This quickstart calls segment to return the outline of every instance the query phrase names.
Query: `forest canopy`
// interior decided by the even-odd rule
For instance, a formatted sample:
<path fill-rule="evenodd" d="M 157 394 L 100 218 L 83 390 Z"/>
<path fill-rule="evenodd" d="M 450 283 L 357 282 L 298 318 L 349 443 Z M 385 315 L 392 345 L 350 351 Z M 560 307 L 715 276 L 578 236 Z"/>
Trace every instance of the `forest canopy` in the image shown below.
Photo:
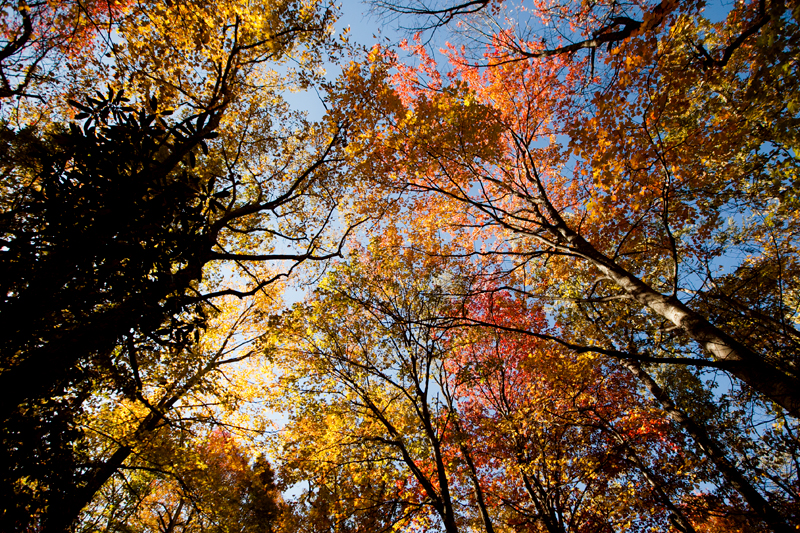
<path fill-rule="evenodd" d="M 708 3 L 704 1 L 376 0 L 368 5 L 311 1 L 0 0 L 0 265 L 2 336 L 0 342 L 1 500 L 0 530 L 29 532 L 390 532 L 790 532 L 800 527 L 800 158 L 800 4 L 767 0 Z M 374 20 L 406 38 L 356 42 L 336 21 L 371 7 Z M 312 98 L 323 103 L 319 117 L 301 103 Z"/>

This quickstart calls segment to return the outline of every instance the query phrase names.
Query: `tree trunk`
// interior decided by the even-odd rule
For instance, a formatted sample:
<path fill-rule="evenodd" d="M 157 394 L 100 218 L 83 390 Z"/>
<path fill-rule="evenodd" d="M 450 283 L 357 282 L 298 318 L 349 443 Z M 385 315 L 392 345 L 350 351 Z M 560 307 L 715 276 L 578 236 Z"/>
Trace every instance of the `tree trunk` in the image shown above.
<path fill-rule="evenodd" d="M 674 297 L 668 297 L 658 292 L 597 250 L 581 236 L 561 223 L 558 227 L 560 234 L 574 250 L 589 260 L 602 272 L 612 280 L 623 290 L 637 301 L 680 328 L 691 338 L 703 346 L 713 359 L 730 364 L 725 368 L 749 386 L 785 409 L 794 417 L 800 417 L 800 382 L 769 364 L 758 354 L 741 344 Z"/>
<path fill-rule="evenodd" d="M 739 492 L 761 521 L 767 524 L 771 530 L 777 533 L 789 533 L 796 530 L 790 526 L 780 512 L 776 509 L 756 490 L 727 456 L 722 448 L 708 433 L 704 428 L 675 406 L 671 399 L 647 372 L 642 369 L 640 363 L 629 361 L 621 362 L 637 377 L 656 399 L 661 404 L 662 408 L 670 417 L 681 425 L 709 458 L 731 486 Z"/>
<path fill-rule="evenodd" d="M 104 462 L 85 475 L 88 481 L 79 487 L 75 487 L 67 494 L 61 494 L 50 503 L 42 533 L 62 533 L 69 530 L 77 520 L 82 510 L 91 502 L 95 495 L 102 487 L 122 466 L 132 452 L 132 448 L 127 445 L 122 445 Z M 141 422 L 131 437 L 132 441 L 144 441 L 152 431 L 156 430 L 168 411 L 189 391 L 197 385 L 211 371 L 218 366 L 216 361 L 211 361 L 207 365 L 184 384 L 176 389 L 174 393 L 163 398 L 158 404 Z"/>

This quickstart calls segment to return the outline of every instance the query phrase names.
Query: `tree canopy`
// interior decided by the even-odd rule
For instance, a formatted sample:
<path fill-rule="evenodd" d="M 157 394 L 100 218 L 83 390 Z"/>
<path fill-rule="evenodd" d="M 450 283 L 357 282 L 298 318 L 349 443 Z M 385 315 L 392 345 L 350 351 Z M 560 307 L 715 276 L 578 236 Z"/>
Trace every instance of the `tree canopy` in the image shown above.
<path fill-rule="evenodd" d="M 0 418 L 3 424 L 0 528 L 11 531 L 324 532 L 437 531 L 458 532 L 793 531 L 800 527 L 800 257 L 800 144 L 800 5 L 790 2 L 747 0 L 728 5 L 694 1 L 374 1 L 376 18 L 412 32 L 400 42 L 356 43 L 333 29 L 339 15 L 358 5 L 293 1 L 5 1 L 0 12 L 0 314 L 6 327 L 0 343 Z M 292 91 L 324 100 L 320 118 L 290 104 Z"/>

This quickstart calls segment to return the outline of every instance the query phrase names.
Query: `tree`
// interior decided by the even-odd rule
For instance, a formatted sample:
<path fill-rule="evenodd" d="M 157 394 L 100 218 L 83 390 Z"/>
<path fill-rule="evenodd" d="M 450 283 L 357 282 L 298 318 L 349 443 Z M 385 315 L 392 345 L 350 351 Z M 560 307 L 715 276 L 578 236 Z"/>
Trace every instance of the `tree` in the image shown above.
<path fill-rule="evenodd" d="M 610 531 L 635 526 L 641 529 L 676 524 L 680 531 L 694 531 L 692 494 L 701 482 L 716 483 L 676 424 L 664 418 L 657 402 L 641 397 L 636 377 L 621 364 L 584 357 L 545 338 L 532 336 L 522 327 L 544 329 L 544 309 L 524 307 L 524 300 L 493 292 L 478 300 L 463 300 L 457 264 L 399 248 L 396 234 L 389 233 L 374 240 L 368 250 L 353 250 L 348 263 L 334 268 L 313 300 L 285 318 L 288 343 L 275 360 L 281 368 L 273 403 L 290 419 L 277 441 L 289 480 L 312 482 L 305 497 L 326 511 L 337 527 L 324 525 L 319 530 L 359 531 L 369 511 L 401 505 L 411 523 L 398 520 L 397 527 L 409 527 L 435 519 L 444 530 L 502 531 L 509 528 L 551 532 Z M 665 469 L 665 460 L 679 471 L 677 475 Z"/>
<path fill-rule="evenodd" d="M 492 293 L 471 304 L 470 316 L 480 317 L 487 327 L 467 327 L 456 361 L 459 371 L 452 374 L 463 382 L 459 403 L 464 421 L 464 439 L 475 451 L 476 461 L 487 472 L 501 470 L 488 491 L 509 524 L 527 524 L 551 533 L 574 531 L 614 531 L 635 524 L 637 529 L 664 528 L 672 521 L 682 531 L 694 531 L 683 507 L 696 484 L 692 477 L 698 475 L 696 458 L 675 426 L 664 420 L 659 409 L 639 395 L 636 380 L 623 366 L 611 362 L 599 363 L 546 340 L 527 335 L 520 325 L 531 327 L 544 321 L 543 309 L 525 309 L 524 302 L 501 293 Z M 692 475 L 673 475 L 664 468 L 665 463 Z M 515 332 L 493 329 L 489 324 L 521 328 Z"/>
<path fill-rule="evenodd" d="M 0 99 L 10 97 L 44 99 L 43 89 L 56 78 L 63 76 L 65 68 L 75 68 L 87 61 L 96 35 L 101 29 L 110 25 L 129 7 L 129 2 L 118 0 L 104 0 L 49 2 L 6 1 L 1 3 L 2 17 L 0 24 L 4 30 L 0 58 Z"/>
<path fill-rule="evenodd" d="M 458 49 L 450 48 L 453 82 L 447 85 L 421 46 L 412 46 L 420 67 L 404 67 L 391 52 L 375 49 L 363 69 L 355 64 L 341 81 L 342 112 L 364 131 L 350 151 L 361 160 L 360 172 L 372 185 L 368 200 L 407 190 L 416 203 L 407 213 L 424 214 L 463 229 L 463 254 L 476 254 L 471 242 L 483 242 L 486 261 L 496 257 L 495 275 L 510 274 L 546 258 L 550 273 L 587 272 L 582 300 L 626 302 L 651 324 L 666 323 L 700 350 L 700 359 L 711 359 L 763 395 L 797 415 L 797 378 L 792 372 L 792 327 L 797 315 L 785 281 L 774 278 L 769 292 L 782 302 L 765 325 L 778 322 L 786 357 L 779 360 L 766 356 L 731 324 L 715 323 L 692 299 L 696 286 L 712 286 L 720 261 L 732 261 L 746 269 L 762 263 L 779 263 L 781 271 L 791 272 L 796 251 L 794 211 L 790 214 L 796 160 L 790 151 L 797 128 L 775 130 L 773 124 L 794 125 L 795 115 L 780 99 L 750 98 L 757 80 L 769 94 L 782 88 L 793 92 L 783 72 L 792 68 L 783 52 L 773 58 L 769 35 L 791 49 L 797 26 L 788 8 L 751 4 L 737 6 L 726 20 L 712 25 L 695 5 L 665 4 L 631 7 L 612 4 L 557 7 L 544 4 L 532 12 L 530 24 L 542 19 L 575 42 L 551 48 L 540 38 L 513 37 L 515 28 L 492 33 L 482 68 Z M 536 298 L 576 298 L 559 290 L 564 284 L 521 288 Z M 734 254 L 741 248 L 754 253 L 750 259 L 737 261 Z M 724 114 L 709 89 L 729 103 Z M 652 330 L 641 332 L 655 341 L 661 335 Z M 699 44 L 699 32 L 705 32 L 707 43 Z M 752 72 L 750 63 L 764 66 Z M 775 179 L 778 189 L 765 185 Z"/>
<path fill-rule="evenodd" d="M 125 484 L 117 483 L 104 487 L 104 495 L 113 496 L 110 500 L 96 502 L 95 506 L 107 504 L 102 513 L 96 511 L 82 521 L 85 532 L 99 529 L 124 532 L 147 531 L 170 532 L 278 532 L 284 516 L 288 510 L 276 486 L 274 471 L 262 455 L 252 461 L 244 450 L 240 448 L 230 434 L 218 429 L 200 438 L 189 438 L 180 448 L 171 450 L 161 449 L 162 457 L 161 470 L 154 464 L 147 470 L 130 471 Z M 127 502 L 112 490 L 129 493 Z M 167 460 L 176 462 L 177 468 L 168 466 Z"/>
<path fill-rule="evenodd" d="M 225 242 L 228 231 L 243 235 L 259 231 L 255 217 L 261 213 L 274 213 L 295 201 L 315 172 L 321 171 L 336 137 L 324 148 L 322 154 L 283 191 L 263 191 L 252 200 L 239 198 L 249 186 L 235 177 L 206 179 L 190 171 L 198 151 L 213 134 L 223 108 L 191 118 L 170 129 L 156 121 L 158 115 L 117 111 L 117 123 L 103 123 L 122 95 L 111 91 L 95 110 L 84 106 L 86 113 L 101 114 L 99 131 L 90 117 L 82 130 L 76 127 L 36 146 L 23 142 L 21 158 L 32 158 L 29 168 L 11 167 L 8 181 L 12 191 L 5 214 L 5 301 L 1 312 L 9 318 L 10 330 L 3 347 L 6 370 L 0 376 L 4 388 L 2 409 L 5 416 L 23 402 L 58 394 L 80 362 L 106 358 L 134 328 L 142 336 L 162 336 L 163 342 L 180 345 L 189 341 L 192 330 L 202 324 L 201 304 L 217 294 L 202 294 L 196 286 L 208 262 L 224 260 L 249 260 L 254 261 L 323 259 L 337 252 L 317 254 L 313 240 L 308 249 L 297 253 L 267 253 L 227 252 Z M 193 308 L 198 315 L 183 325 L 179 315 Z M 248 292 L 253 294 L 273 280 L 257 280 Z M 158 330 L 169 320 L 173 322 L 162 334 Z"/>
<path fill-rule="evenodd" d="M 297 308 L 294 315 L 285 319 L 288 346 L 279 352 L 285 373 L 280 379 L 274 406 L 290 411 L 299 439 L 282 438 L 284 461 L 311 478 L 313 486 L 349 488 L 347 492 L 332 493 L 345 502 L 335 502 L 335 522 L 357 520 L 352 530 L 363 531 L 362 516 L 369 518 L 378 511 L 388 519 L 373 525 L 385 530 L 414 524 L 440 528 L 453 533 L 458 532 L 458 495 L 444 447 L 452 430 L 450 412 L 440 393 L 447 383 L 441 350 L 443 333 L 415 324 L 415 317 L 436 313 L 436 268 L 415 268 L 413 254 L 397 258 L 396 263 L 405 263 L 408 270 L 391 270 L 395 278 L 369 274 L 381 264 L 371 262 L 368 256 L 336 271 L 324 284 L 316 302 Z M 354 481 L 335 483 L 336 477 L 345 475 Z M 427 290 L 433 291 L 426 300 L 419 296 Z M 353 514 L 341 517 L 342 510 Z"/>
<path fill-rule="evenodd" d="M 729 470 L 753 443 L 725 411 L 735 404 L 777 425 L 784 415 L 798 416 L 795 336 L 798 318 L 792 278 L 797 255 L 796 211 L 791 207 L 796 191 L 796 108 L 786 102 L 794 98 L 793 61 L 798 24 L 790 5 L 754 3 L 736 5 L 723 21 L 711 23 L 696 4 L 571 4 L 540 2 L 517 24 L 517 16 L 502 17 L 507 3 L 488 4 L 480 15 L 461 22 L 480 42 L 443 51 L 450 59 L 447 76 L 419 42 L 405 45 L 417 66 L 406 66 L 393 51 L 376 46 L 363 63 L 353 63 L 338 84 L 341 111 L 362 134 L 352 136 L 348 149 L 358 163 L 364 211 L 377 205 L 410 226 L 406 245 L 423 253 L 463 258 L 482 280 L 465 289 L 472 295 L 508 289 L 534 308 L 544 306 L 549 320 L 560 324 L 554 332 L 524 322 L 510 329 L 553 341 L 580 354 L 594 353 L 627 366 L 652 393 L 665 413 L 686 416 L 703 431 L 685 429 L 709 454 L 720 458 L 716 465 L 758 518 L 775 530 L 788 530 L 794 522 L 791 491 L 763 486 L 748 460 Z M 732 374 L 730 393 L 706 411 L 705 422 L 686 414 L 700 404 L 684 398 L 676 413 L 671 396 L 681 396 L 679 373 L 701 383 L 704 370 Z M 479 4 L 433 7 L 424 14 L 448 19 Z M 769 475 L 792 487 L 798 478 L 787 457 L 785 473 Z M 666 391 L 651 377 L 648 364 L 676 388 Z M 706 446 L 704 433 L 715 441 L 717 452 Z M 443 234 L 448 243 L 445 253 L 437 246 Z"/>
<path fill-rule="evenodd" d="M 368 494 L 371 508 L 401 504 L 412 524 L 438 523 L 449 532 L 472 528 L 495 532 L 497 499 L 490 503 L 488 493 L 509 474 L 499 462 L 479 462 L 477 456 L 492 436 L 472 425 L 463 412 L 465 396 L 473 384 L 463 378 L 480 362 L 457 357 L 469 341 L 450 327 L 444 317 L 458 309 L 458 302 L 448 294 L 455 265 L 428 260 L 412 251 L 398 249 L 397 233 L 392 231 L 374 240 L 368 250 L 352 249 L 349 262 L 334 268 L 311 303 L 285 318 L 291 344 L 279 352 L 280 377 L 275 394 L 281 399 L 272 405 L 291 413 L 292 423 L 277 441 L 293 480 L 349 476 L 354 480 L 345 485 L 359 488 L 355 498 Z M 501 432 L 509 427 L 493 428 Z"/>
<path fill-rule="evenodd" d="M 296 53 L 319 54 L 329 38 L 331 12 L 318 2 L 301 7 L 275 2 L 257 17 L 238 2 L 217 3 L 214 8 L 196 1 L 177 5 L 156 3 L 114 4 L 107 32 L 116 31 L 112 62 L 71 41 L 58 44 L 83 57 L 86 69 L 40 80 L 33 74 L 25 94 L 14 92 L 20 105 L 3 107 L 2 263 L 4 292 L 0 312 L 10 328 L 0 347 L 0 416 L 6 429 L 2 441 L 10 464 L 3 473 L 4 521 L 16 529 L 34 521 L 52 529 L 65 529 L 98 490 L 122 468 L 134 449 L 128 444 L 88 451 L 84 420 L 104 398 L 123 399 L 146 413 L 129 421 L 123 435 L 140 445 L 165 422 L 165 413 L 193 388 L 208 386 L 208 373 L 217 371 L 219 360 L 197 351 L 206 323 L 226 296 L 248 297 L 264 291 L 306 260 L 322 260 L 338 253 L 337 239 L 324 233 L 338 201 L 334 190 L 340 127 L 329 120 L 313 127 L 304 119 L 294 120 L 281 101 L 275 73 L 266 67 Z M 32 10 L 22 7 L 4 11 L 12 35 L 14 16 L 22 19 L 18 48 L 43 55 L 17 55 L 14 67 L 36 73 L 39 63 L 51 61 L 61 48 L 38 49 L 37 36 L 24 28 L 48 27 L 51 14 L 65 28 L 80 32 L 90 5 L 38 5 Z M 41 112 L 25 107 L 34 83 L 59 91 L 55 104 Z M 116 87 L 129 75 L 124 92 L 111 86 L 94 97 L 68 97 L 110 77 Z M 153 384 L 142 380 L 164 365 L 173 373 L 160 376 L 173 388 L 151 396 Z M 217 284 L 223 262 L 248 284 Z M 270 120 L 280 121 L 280 132 L 271 131 Z M 157 67 L 167 57 L 175 67 Z M 73 112 L 82 125 L 67 123 Z M 264 267 L 281 261 L 285 270 Z M 301 67 L 314 64 L 316 58 L 300 61 Z M 58 106 L 67 99 L 74 112 Z M 90 34 L 101 29 L 93 19 Z M 93 462 L 80 462 L 88 452 Z"/>
<path fill-rule="evenodd" d="M 106 514 L 129 513 L 139 505 L 136 484 L 125 480 L 130 473 L 147 472 L 183 479 L 202 456 L 196 435 L 213 433 L 215 428 L 233 427 L 245 437 L 237 439 L 239 447 L 263 430 L 258 423 L 241 417 L 237 411 L 246 407 L 253 394 L 241 385 L 228 390 L 238 373 L 250 373 L 258 353 L 252 344 L 263 334 L 263 314 L 270 306 L 269 296 L 255 300 L 216 302 L 221 311 L 210 317 L 209 329 L 201 333 L 192 345 L 170 350 L 157 345 L 139 345 L 128 361 L 136 363 L 135 375 L 122 387 L 119 382 L 127 377 L 121 364 L 103 373 L 94 372 L 92 386 L 76 411 L 50 413 L 46 408 L 26 411 L 5 439 L 9 446 L 9 462 L 3 480 L 8 502 L 2 519 L 8 528 L 23 529 L 32 523 L 43 531 L 66 531 L 81 516 L 80 523 L 102 521 Z M 26 441 L 29 426 L 37 421 L 45 428 L 44 443 Z M 122 493 L 119 508 L 98 510 L 109 491 Z"/>

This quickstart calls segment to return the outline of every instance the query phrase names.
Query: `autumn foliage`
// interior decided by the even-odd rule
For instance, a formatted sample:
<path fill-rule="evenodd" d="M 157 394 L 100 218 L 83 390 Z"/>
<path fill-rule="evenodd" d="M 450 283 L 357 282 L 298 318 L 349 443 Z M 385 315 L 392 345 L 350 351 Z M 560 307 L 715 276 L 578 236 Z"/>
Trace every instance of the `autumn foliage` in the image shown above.
<path fill-rule="evenodd" d="M 373 1 L 383 20 L 419 30 L 393 46 L 388 40 L 361 48 L 333 30 L 339 7 L 321 1 L 28 1 L 2 2 L 0 22 L 0 315 L 7 330 L 0 342 L 0 417 L 3 421 L 0 528 L 11 531 L 310 532 L 466 531 L 547 533 L 793 531 L 800 526 L 800 357 L 798 120 L 800 111 L 800 6 L 794 1 L 748 0 L 723 5 L 700 1 Z M 324 116 L 312 117 L 290 106 L 292 91 L 324 99 Z"/>

